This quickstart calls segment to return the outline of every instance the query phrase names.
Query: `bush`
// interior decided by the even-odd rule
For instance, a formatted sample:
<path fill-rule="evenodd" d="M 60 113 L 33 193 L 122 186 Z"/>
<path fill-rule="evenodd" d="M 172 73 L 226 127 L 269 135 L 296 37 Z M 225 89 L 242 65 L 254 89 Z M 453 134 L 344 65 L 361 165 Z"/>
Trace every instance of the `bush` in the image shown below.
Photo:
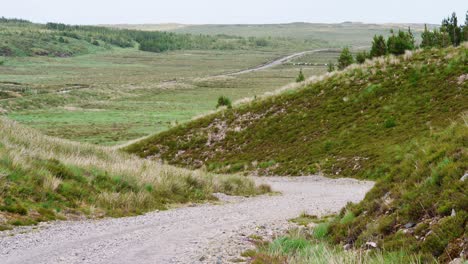
<path fill-rule="evenodd" d="M 296 77 L 296 82 L 303 82 L 305 79 L 305 77 L 301 68 L 300 71 L 297 78 Z"/>
<path fill-rule="evenodd" d="M 227 97 L 223 96 L 221 96 L 218 98 L 218 102 L 216 108 L 218 108 L 224 106 L 225 106 L 230 109 L 232 108 L 232 104 L 231 100 Z"/>
<path fill-rule="evenodd" d="M 353 56 L 350 51 L 349 48 L 344 48 L 341 53 L 338 60 L 338 68 L 341 70 L 345 69 L 345 68 L 355 62 Z"/>
<path fill-rule="evenodd" d="M 356 54 L 356 61 L 360 64 L 364 63 L 365 61 L 369 56 L 370 55 L 366 52 L 368 51 L 362 51 L 364 52 L 360 52 Z"/>

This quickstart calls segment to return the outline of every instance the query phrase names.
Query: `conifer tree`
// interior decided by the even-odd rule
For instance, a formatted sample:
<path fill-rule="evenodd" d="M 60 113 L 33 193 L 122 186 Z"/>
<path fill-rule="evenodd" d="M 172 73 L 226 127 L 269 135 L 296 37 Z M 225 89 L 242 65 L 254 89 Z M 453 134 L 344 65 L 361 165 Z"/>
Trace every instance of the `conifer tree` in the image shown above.
<path fill-rule="evenodd" d="M 371 57 L 379 57 L 387 54 L 387 46 L 384 37 L 381 35 L 377 36 L 376 34 L 373 39 L 372 46 L 370 54 Z"/>
<path fill-rule="evenodd" d="M 338 60 L 338 68 L 341 70 L 354 63 L 354 59 L 353 56 L 350 51 L 347 47 L 343 49 Z"/>

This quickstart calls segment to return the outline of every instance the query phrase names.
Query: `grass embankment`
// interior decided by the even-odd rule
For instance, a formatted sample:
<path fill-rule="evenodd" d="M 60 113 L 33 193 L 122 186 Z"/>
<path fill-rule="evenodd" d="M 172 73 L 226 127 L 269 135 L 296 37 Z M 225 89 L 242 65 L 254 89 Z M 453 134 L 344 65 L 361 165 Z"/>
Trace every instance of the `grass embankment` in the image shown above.
<path fill-rule="evenodd" d="M 243 195 L 254 195 L 267 190 L 257 188 L 252 181 L 239 176 L 219 176 L 200 171 L 190 171 L 139 159 L 112 149 L 77 143 L 45 136 L 31 129 L 24 127 L 6 119 L 0 117 L 0 228 L 4 229 L 14 225 L 27 225 L 41 221 L 88 216 L 93 217 L 134 215 L 157 209 L 165 209 L 170 204 L 177 203 L 196 202 L 214 199 L 211 194 L 215 192 Z"/>
<path fill-rule="evenodd" d="M 444 130 L 410 142 L 403 147 L 396 147 L 393 156 L 387 157 L 391 168 L 359 204 L 350 204 L 338 215 L 324 220 L 305 215 L 295 218 L 293 222 L 306 226 L 312 222 L 316 223 L 314 227 L 304 229 L 302 233 L 293 232 L 268 243 L 261 243 L 256 251 L 249 252 L 255 263 L 417 263 L 448 262 L 463 255 L 466 259 L 466 244 L 468 213 L 468 180 L 461 181 L 461 176 L 465 174 L 468 167 L 468 116 L 464 115 L 464 121 L 454 123 Z M 346 251 L 341 247 L 346 245 L 354 250 Z M 367 244 L 375 243 L 376 248 Z"/>
<path fill-rule="evenodd" d="M 270 96 L 233 109 L 219 112 L 154 136 L 128 147 L 127 151 L 146 157 L 151 156 L 169 161 L 170 163 L 195 167 L 204 166 L 215 171 L 281 175 L 300 175 L 320 172 L 330 176 L 353 177 L 377 180 L 377 184 L 361 203 L 348 206 L 331 224 L 326 234 L 328 242 L 347 244 L 359 249 L 367 242 L 375 242 L 378 248 L 388 252 L 406 251 L 419 254 L 428 261 L 433 256 L 447 262 L 466 248 L 467 198 L 468 181 L 460 180 L 467 170 L 467 122 L 466 113 L 468 109 L 467 74 L 468 51 L 466 45 L 458 48 L 420 51 L 400 57 L 379 58 L 362 66 L 352 66 L 344 71 L 311 80 L 309 84 L 298 89 L 287 89 L 275 96 Z"/>

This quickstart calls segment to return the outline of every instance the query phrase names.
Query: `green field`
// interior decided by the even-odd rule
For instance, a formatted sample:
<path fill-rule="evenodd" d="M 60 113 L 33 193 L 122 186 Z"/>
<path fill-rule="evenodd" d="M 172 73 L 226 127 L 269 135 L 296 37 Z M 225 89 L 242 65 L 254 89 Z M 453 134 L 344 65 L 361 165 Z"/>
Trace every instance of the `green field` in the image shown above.
<path fill-rule="evenodd" d="M 299 71 L 297 67 L 282 67 L 236 76 L 209 77 L 256 66 L 286 53 L 281 51 L 274 52 L 258 51 L 177 51 L 159 54 L 138 51 L 131 49 L 115 49 L 110 51 L 67 58 L 32 57 L 16 58 L 8 58 L 5 64 L 0 67 L 0 88 L 10 93 L 5 93 L 0 101 L 0 106 L 10 118 L 39 129 L 47 134 L 75 140 L 101 144 L 116 144 L 166 129 L 177 122 L 184 122 L 199 114 L 215 109 L 216 101 L 221 94 L 234 100 L 261 94 L 293 81 Z M 325 67 L 309 67 L 303 70 L 309 75 L 323 72 Z"/>

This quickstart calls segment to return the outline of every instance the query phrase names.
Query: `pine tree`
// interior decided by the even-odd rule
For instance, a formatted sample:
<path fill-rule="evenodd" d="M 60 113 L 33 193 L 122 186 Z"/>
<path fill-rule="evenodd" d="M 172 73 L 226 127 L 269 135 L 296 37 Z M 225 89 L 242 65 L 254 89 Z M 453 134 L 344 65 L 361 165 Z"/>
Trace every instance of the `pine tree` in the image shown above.
<path fill-rule="evenodd" d="M 305 77 L 301 68 L 298 76 L 296 79 L 296 82 L 303 82 L 305 79 Z"/>
<path fill-rule="evenodd" d="M 441 32 L 446 32 L 449 36 L 451 42 L 454 46 L 458 46 L 461 42 L 462 38 L 462 33 L 461 29 L 458 25 L 458 19 L 455 12 L 453 12 L 451 16 L 447 18 L 442 21 Z"/>
<path fill-rule="evenodd" d="M 415 42 L 414 37 L 410 29 L 406 32 L 399 30 L 397 35 L 393 33 L 395 32 L 391 31 L 392 35 L 388 38 L 387 43 L 388 52 L 395 55 L 399 55 L 403 54 L 406 50 L 413 50 L 415 46 Z"/>
<path fill-rule="evenodd" d="M 378 57 L 383 56 L 387 54 L 387 46 L 384 37 L 381 35 L 377 36 L 376 34 L 373 39 L 372 46 L 370 54 L 371 57 Z"/>
<path fill-rule="evenodd" d="M 341 70 L 354 63 L 354 59 L 353 56 L 350 51 L 347 47 L 343 49 L 339 57 L 338 62 L 338 68 Z"/>

